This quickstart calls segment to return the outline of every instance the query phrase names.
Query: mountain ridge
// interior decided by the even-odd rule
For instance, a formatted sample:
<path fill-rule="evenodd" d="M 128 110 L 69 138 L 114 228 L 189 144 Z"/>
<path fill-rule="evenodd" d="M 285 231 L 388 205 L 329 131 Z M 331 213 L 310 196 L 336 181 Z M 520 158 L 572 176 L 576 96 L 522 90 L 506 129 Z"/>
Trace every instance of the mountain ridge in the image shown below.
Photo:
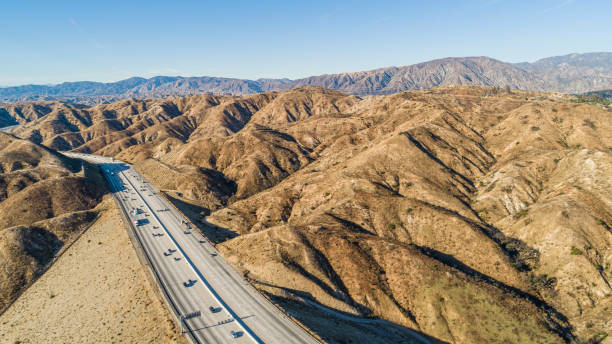
<path fill-rule="evenodd" d="M 385 95 L 407 90 L 426 89 L 436 86 L 469 85 L 507 87 L 516 89 L 570 93 L 582 93 L 612 88 L 612 53 L 606 52 L 574 54 L 544 58 L 533 62 L 509 63 L 484 56 L 442 58 L 405 66 L 393 66 L 355 72 L 326 74 L 293 80 L 285 78 L 281 79 L 261 78 L 255 80 L 206 76 L 196 77 L 168 76 L 157 76 L 150 78 L 135 77 L 109 83 L 87 81 L 67 82 L 55 85 L 24 85 L 0 88 L 0 103 L 12 103 L 24 101 L 53 100 L 81 103 L 89 105 L 111 102 L 127 98 L 144 99 L 191 96 L 203 93 L 240 96 L 271 91 L 285 91 L 306 85 L 327 87 L 356 95 Z"/>
<path fill-rule="evenodd" d="M 127 100 L 93 106 L 56 102 L 23 103 L 0 106 L 23 125 L 10 131 L 16 138 L 52 149 L 110 156 L 129 162 L 176 205 L 215 244 L 221 255 L 260 290 L 268 294 L 291 313 L 305 305 L 287 297 L 284 290 L 337 310 L 386 320 L 450 343 L 558 343 L 595 342 L 612 331 L 612 320 L 605 316 L 612 305 L 610 284 L 612 235 L 611 189 L 608 171 L 612 170 L 610 109 L 596 99 L 559 94 L 475 86 L 444 86 L 374 97 L 360 97 L 316 86 L 304 86 L 283 92 L 269 92 L 238 97 L 201 94 L 189 97 L 158 100 Z M 359 332 L 330 333 L 305 312 L 298 319 L 335 343 L 356 342 Z M 8 160 L 5 169 L 14 169 Z"/>

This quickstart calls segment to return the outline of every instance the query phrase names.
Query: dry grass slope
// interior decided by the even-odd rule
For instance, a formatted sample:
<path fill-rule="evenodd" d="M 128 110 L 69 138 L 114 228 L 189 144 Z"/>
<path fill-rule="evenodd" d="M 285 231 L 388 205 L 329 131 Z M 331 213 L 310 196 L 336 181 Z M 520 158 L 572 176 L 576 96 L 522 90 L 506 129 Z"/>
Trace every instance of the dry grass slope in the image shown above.
<path fill-rule="evenodd" d="M 95 167 L 68 158 L 49 149 L 0 132 L 0 313 L 33 281 L 42 274 L 58 252 L 77 237 L 82 229 L 96 217 L 95 207 L 105 191 L 105 183 Z"/>
<path fill-rule="evenodd" d="M 177 332 L 169 315 L 148 281 L 145 270 L 141 266 L 132 247 L 118 212 L 111 197 L 106 196 L 98 208 L 101 216 L 56 262 L 53 266 L 0 317 L 0 342 L 7 343 L 93 343 L 182 343 L 187 342 Z"/>
<path fill-rule="evenodd" d="M 549 343 L 582 341 L 601 342 L 612 330 L 610 313 L 612 265 L 612 190 L 609 180 L 612 161 L 611 111 L 596 104 L 580 103 L 568 95 L 504 90 L 492 87 L 445 87 L 362 98 L 316 87 L 305 87 L 285 92 L 236 97 L 206 95 L 160 101 L 127 101 L 81 109 L 83 121 L 66 112 L 51 113 L 22 127 L 17 134 L 55 147 L 115 156 L 135 163 L 143 174 L 162 189 L 215 240 L 223 255 L 262 289 L 332 342 L 359 341 L 359 329 L 352 338 L 340 336 L 307 316 L 295 295 L 357 316 L 381 318 L 450 343 L 505 342 Z"/>

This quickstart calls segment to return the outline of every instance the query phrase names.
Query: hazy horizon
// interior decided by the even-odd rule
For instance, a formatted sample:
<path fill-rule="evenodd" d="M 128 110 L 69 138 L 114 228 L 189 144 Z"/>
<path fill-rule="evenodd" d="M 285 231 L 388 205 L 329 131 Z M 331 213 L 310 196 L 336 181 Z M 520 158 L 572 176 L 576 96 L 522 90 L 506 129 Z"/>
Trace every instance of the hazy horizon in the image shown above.
<path fill-rule="evenodd" d="M 123 81 L 128 79 L 137 78 L 149 79 L 157 77 L 179 77 L 177 78 L 186 77 L 209 77 L 233 79 L 251 80 L 254 81 L 262 79 L 275 79 L 280 80 L 284 79 L 291 80 L 295 80 L 300 78 L 291 79 L 286 77 L 270 78 L 265 77 L 249 78 L 251 79 L 243 78 L 228 77 L 221 75 L 162 75 L 145 76 L 135 75 L 126 77 L 122 79 L 105 81 L 95 80 L 65 80 L 60 82 L 54 83 L 37 84 L 37 83 L 6 85 L 0 85 L 0 88 L 4 88 L 26 86 L 32 85 L 39 86 L 54 86 L 66 83 L 88 82 L 105 83 L 113 83 Z M 514 63 L 518 63 L 527 62 L 532 63 L 541 59 L 548 58 L 554 56 L 547 56 L 531 61 L 524 61 L 514 62 L 504 61 L 490 56 L 486 56 L 503 62 Z M 591 52 L 574 52 L 557 56 L 563 56 L 575 54 L 606 53 L 611 53 L 606 51 Z M 469 56 L 447 56 L 433 59 L 429 61 L 450 58 L 454 58 L 471 57 Z M 323 73 L 319 75 L 328 74 L 337 74 L 355 72 L 359 71 L 337 71 L 333 72 Z M 394 67 L 401 67 L 405 65 L 397 65 L 381 66 L 372 69 Z M 418 61 L 420 62 L 415 62 L 415 64 L 421 63 L 426 61 Z"/>
<path fill-rule="evenodd" d="M 163 2 L 126 2 L 112 1 L 102 4 L 75 2 L 25 4 L 14 2 L 5 4 L 0 17 L 4 24 L 0 29 L 6 53 L 0 56 L 0 83 L 3 87 L 31 84 L 44 85 L 78 81 L 114 82 L 132 77 L 148 78 L 159 75 L 208 76 L 245 79 L 272 78 L 298 79 L 303 77 L 408 65 L 445 57 L 464 56 L 487 56 L 506 62 L 532 62 L 541 58 L 572 53 L 599 52 L 612 45 L 607 15 L 612 12 L 612 3 L 593 0 L 549 0 L 537 2 L 500 0 L 471 0 L 463 2 L 446 1 L 433 3 L 410 1 L 384 1 L 376 3 L 340 1 L 336 2 L 292 3 L 265 1 L 254 3 L 243 1 L 228 3 L 186 1 L 170 6 Z"/>

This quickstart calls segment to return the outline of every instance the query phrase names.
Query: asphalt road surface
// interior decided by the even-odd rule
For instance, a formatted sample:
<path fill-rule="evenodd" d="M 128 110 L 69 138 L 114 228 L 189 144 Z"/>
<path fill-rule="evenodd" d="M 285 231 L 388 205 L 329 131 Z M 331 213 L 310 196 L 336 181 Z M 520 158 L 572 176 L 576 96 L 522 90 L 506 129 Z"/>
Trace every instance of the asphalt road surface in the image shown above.
<path fill-rule="evenodd" d="M 185 330 L 192 341 L 198 343 L 319 343 L 316 339 L 290 319 L 259 293 L 219 256 L 216 250 L 183 215 L 173 208 L 164 197 L 128 164 L 103 157 L 74 153 L 65 154 L 80 158 L 100 165 L 116 197 L 130 220 L 139 222 L 128 229 L 133 231 L 159 280 L 171 307 L 179 314 L 184 315 L 199 311 L 199 315 L 183 321 Z"/>
<path fill-rule="evenodd" d="M 20 126 L 18 125 L 11 125 L 13 126 L 9 126 L 0 128 L 0 131 L 4 132 L 8 132 Z"/>

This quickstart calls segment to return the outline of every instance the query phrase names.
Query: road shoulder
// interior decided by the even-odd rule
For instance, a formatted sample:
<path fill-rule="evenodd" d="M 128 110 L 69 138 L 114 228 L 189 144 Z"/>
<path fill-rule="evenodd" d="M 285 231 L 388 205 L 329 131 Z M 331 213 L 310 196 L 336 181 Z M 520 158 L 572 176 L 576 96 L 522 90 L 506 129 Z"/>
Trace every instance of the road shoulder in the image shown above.
<path fill-rule="evenodd" d="M 0 318 L 0 342 L 14 343 L 71 342 L 125 343 L 185 343 L 184 339 L 177 332 L 169 314 L 151 286 L 130 242 L 112 197 L 108 194 L 105 198 L 100 218 L 57 261 L 44 275 L 21 296 Z"/>

